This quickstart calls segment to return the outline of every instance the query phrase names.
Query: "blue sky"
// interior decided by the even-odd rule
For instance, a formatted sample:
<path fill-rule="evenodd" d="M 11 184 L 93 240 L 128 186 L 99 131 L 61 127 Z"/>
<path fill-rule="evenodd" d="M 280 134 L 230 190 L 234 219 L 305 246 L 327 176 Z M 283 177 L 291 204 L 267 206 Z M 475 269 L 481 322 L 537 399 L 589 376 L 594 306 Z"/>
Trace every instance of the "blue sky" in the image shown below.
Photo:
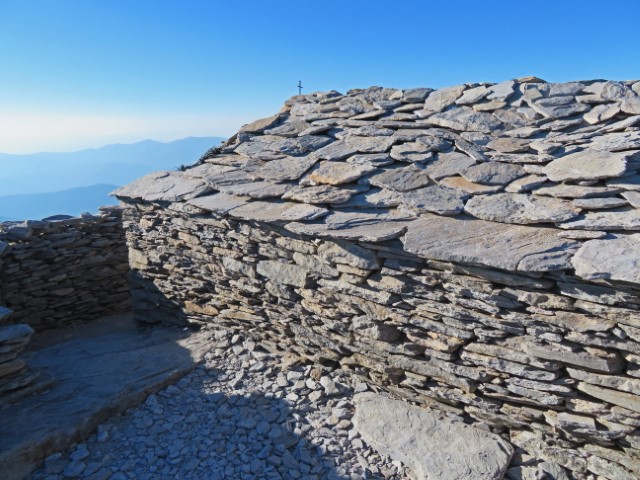
<path fill-rule="evenodd" d="M 277 112 L 286 98 L 296 93 L 298 79 L 305 85 L 304 92 L 380 85 L 397 87 L 440 86 L 479 81 L 496 81 L 533 74 L 552 82 L 591 78 L 640 79 L 640 0 L 472 1 L 454 0 L 442 1 L 259 1 L 57 0 L 0 0 L 0 152 L 64 151 L 116 142 L 130 142 L 146 138 L 169 140 L 191 135 L 231 135 L 242 123 Z"/>

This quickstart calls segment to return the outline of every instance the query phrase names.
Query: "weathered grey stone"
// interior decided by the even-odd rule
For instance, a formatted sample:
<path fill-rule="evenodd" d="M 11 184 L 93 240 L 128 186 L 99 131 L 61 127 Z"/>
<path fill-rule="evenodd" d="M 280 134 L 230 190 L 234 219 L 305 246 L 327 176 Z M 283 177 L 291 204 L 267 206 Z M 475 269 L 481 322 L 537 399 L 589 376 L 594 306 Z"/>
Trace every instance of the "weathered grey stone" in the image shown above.
<path fill-rule="evenodd" d="M 323 242 L 318 248 L 317 254 L 326 261 L 330 263 L 338 263 L 369 270 L 375 269 L 379 267 L 379 262 L 375 255 L 372 251 L 350 243 L 340 242 Z"/>
<path fill-rule="evenodd" d="M 230 210 L 228 215 L 246 220 L 268 221 L 301 221 L 314 220 L 330 213 L 327 209 L 309 205 L 292 202 L 282 202 L 276 201 L 270 202 L 254 201 Z"/>
<path fill-rule="evenodd" d="M 273 260 L 265 260 L 257 262 L 257 273 L 278 283 L 282 283 L 298 287 L 304 287 L 307 281 L 308 271 L 300 266 Z"/>
<path fill-rule="evenodd" d="M 625 191 L 640 191 L 640 175 L 632 175 L 614 179 L 607 180 L 606 185 L 611 188 L 615 189 L 614 193 L 624 190 Z"/>
<path fill-rule="evenodd" d="M 273 160 L 266 163 L 253 173 L 256 177 L 271 181 L 278 182 L 297 180 L 306 172 L 317 163 L 318 158 L 312 154 L 305 157 L 286 157 L 282 159 Z"/>
<path fill-rule="evenodd" d="M 635 283 L 640 283 L 640 234 L 620 236 L 604 240 L 592 240 L 584 243 L 574 256 L 572 262 L 578 276 L 590 280 L 603 279 L 620 280 Z"/>
<path fill-rule="evenodd" d="M 344 142 L 350 147 L 361 153 L 380 153 L 387 152 L 395 142 L 394 137 L 372 137 L 352 136 L 344 137 Z"/>
<path fill-rule="evenodd" d="M 402 101 L 409 103 L 419 103 L 424 101 L 430 92 L 434 90 L 427 88 L 415 88 L 413 89 L 409 89 L 404 91 Z"/>
<path fill-rule="evenodd" d="M 395 162 L 388 154 L 384 153 L 379 153 L 375 154 L 364 154 L 354 155 L 345 160 L 349 163 L 374 166 L 377 167 L 381 167 L 389 165 Z"/>
<path fill-rule="evenodd" d="M 604 388 L 583 382 L 580 382 L 577 387 L 581 391 L 588 395 L 599 399 L 622 407 L 637 413 L 640 413 L 640 396 L 632 394 Z"/>
<path fill-rule="evenodd" d="M 636 209 L 631 210 L 615 211 L 589 212 L 574 219 L 558 224 L 558 227 L 565 229 L 604 230 L 608 231 L 625 230 L 640 230 L 640 210 Z"/>
<path fill-rule="evenodd" d="M 455 189 L 440 185 L 432 185 L 425 187 L 413 190 L 402 195 L 402 204 L 406 205 L 412 210 L 419 212 L 433 212 L 442 215 L 455 215 L 463 210 L 464 206 L 464 202 L 469 196 L 461 190 Z"/>
<path fill-rule="evenodd" d="M 499 193 L 494 195 L 475 196 L 466 203 L 464 209 L 469 214 L 478 218 L 504 223 L 528 224 L 537 223 L 551 223 L 564 221 L 578 216 L 578 211 L 574 209 L 569 201 L 555 199 L 547 197 L 536 197 L 524 194 Z"/>
<path fill-rule="evenodd" d="M 605 186 L 607 187 L 595 186 L 569 185 L 565 184 L 547 184 L 535 189 L 531 192 L 535 195 L 551 196 L 559 198 L 589 198 L 606 197 L 612 195 L 614 195 L 623 189 L 612 186 Z M 610 185 L 608 181 L 606 185 Z"/>
<path fill-rule="evenodd" d="M 627 206 L 629 202 L 624 199 L 616 197 L 606 197 L 604 198 L 596 198 L 576 199 L 572 201 L 573 206 L 577 208 L 589 210 L 607 209 L 616 208 Z"/>
<path fill-rule="evenodd" d="M 620 108 L 623 112 L 628 114 L 635 115 L 640 114 L 640 95 L 629 95 L 621 101 Z"/>
<path fill-rule="evenodd" d="M 256 199 L 260 199 L 280 197 L 287 191 L 288 185 L 275 183 L 264 181 L 255 181 L 253 182 L 218 186 L 218 190 L 223 193 L 238 196 L 244 196 Z"/>
<path fill-rule="evenodd" d="M 367 208 L 387 208 L 399 206 L 402 202 L 402 193 L 386 189 L 374 188 L 366 192 L 355 195 L 348 201 L 338 206 L 342 207 Z"/>
<path fill-rule="evenodd" d="M 277 114 L 272 116 L 257 120 L 245 125 L 240 128 L 239 132 L 248 133 L 262 133 L 266 129 L 270 128 L 276 125 L 280 121 L 282 117 L 280 114 Z"/>
<path fill-rule="evenodd" d="M 449 152 L 447 153 L 439 153 L 437 156 L 437 160 L 428 164 L 425 171 L 429 176 L 435 180 L 455 175 L 460 175 L 463 171 L 476 163 L 474 159 L 469 156 L 456 152 Z"/>
<path fill-rule="evenodd" d="M 462 177 L 453 176 L 455 177 L 448 177 L 444 178 L 439 181 L 440 184 L 451 188 L 459 189 L 469 194 L 476 195 L 494 193 L 500 191 L 503 187 L 500 185 L 486 185 L 472 182 Z"/>
<path fill-rule="evenodd" d="M 318 184 L 339 185 L 349 183 L 354 181 L 366 174 L 376 170 L 376 167 L 362 164 L 360 165 L 344 162 L 338 162 L 322 161 L 312 170 L 305 176 L 301 182 L 302 185 L 311 184 Z"/>
<path fill-rule="evenodd" d="M 557 233 L 557 237 L 563 238 L 579 240 L 586 240 L 603 238 L 607 236 L 607 232 L 597 231 L 574 231 L 571 230 L 567 231 L 561 231 Z"/>
<path fill-rule="evenodd" d="M 490 87 L 490 92 L 491 92 L 487 98 L 490 100 L 497 100 L 504 101 L 509 99 L 515 92 L 516 82 L 512 80 L 508 80 L 497 84 Z"/>
<path fill-rule="evenodd" d="M 526 172 L 520 165 L 496 163 L 492 162 L 488 162 L 472 166 L 462 172 L 462 176 L 469 181 L 483 184 L 494 185 L 506 185 L 516 179 L 525 176 Z"/>
<path fill-rule="evenodd" d="M 476 112 L 467 107 L 455 108 L 429 116 L 428 121 L 430 124 L 452 129 L 458 131 L 476 131 L 484 133 L 491 133 L 495 130 L 501 128 L 502 124 L 496 117 L 491 114 L 483 112 Z"/>
<path fill-rule="evenodd" d="M 536 102 L 531 102 L 530 105 L 533 110 L 547 118 L 555 119 L 567 117 L 586 112 L 589 110 L 589 106 L 585 104 L 571 102 L 572 96 L 567 99 L 563 99 L 559 101 L 552 98 L 546 99 L 542 99 Z"/>
<path fill-rule="evenodd" d="M 330 143 L 332 139 L 328 137 L 310 135 L 292 138 L 285 138 L 277 136 L 263 135 L 256 136 L 236 147 L 235 152 L 251 159 L 258 160 L 271 160 L 287 156 L 299 156 L 316 150 Z"/>
<path fill-rule="evenodd" d="M 406 167 L 386 170 L 381 173 L 373 175 L 369 179 L 369 184 L 395 191 L 404 192 L 427 186 L 430 182 L 430 178 L 426 171 L 415 166 Z"/>
<path fill-rule="evenodd" d="M 640 208 L 640 191 L 631 191 L 627 192 L 623 192 L 622 195 L 628 202 L 630 204 L 635 208 Z"/>
<path fill-rule="evenodd" d="M 336 187 L 329 185 L 321 185 L 317 186 L 295 186 L 289 189 L 282 195 L 282 199 L 287 200 L 293 200 L 306 203 L 317 204 L 338 204 L 346 202 L 354 195 L 360 192 L 368 190 L 368 186 L 350 186 Z"/>
<path fill-rule="evenodd" d="M 544 172 L 550 180 L 558 182 L 563 181 L 591 180 L 598 179 L 620 177 L 626 172 L 628 162 L 631 156 L 628 152 L 618 152 L 620 153 L 597 151 L 589 149 L 573 153 L 555 160 L 545 167 Z"/>
<path fill-rule="evenodd" d="M 508 153 L 528 152 L 531 140 L 519 138 L 511 137 L 500 137 L 489 142 L 486 146 L 491 149 L 495 150 L 499 152 Z"/>
<path fill-rule="evenodd" d="M 583 119 L 590 124 L 595 124 L 600 123 L 614 117 L 621 111 L 620 106 L 617 102 L 612 104 L 604 104 L 596 105 L 589 111 L 583 115 Z"/>
<path fill-rule="evenodd" d="M 230 195 L 223 193 L 215 193 L 217 194 L 208 195 L 189 200 L 185 203 L 219 214 L 225 214 L 232 209 L 243 205 L 250 201 L 250 197 L 245 197 Z"/>
<path fill-rule="evenodd" d="M 359 394 L 356 398 L 356 411 L 353 421 L 356 428 L 365 441 L 379 451 L 407 464 L 416 478 L 420 480 L 435 478 L 443 480 L 450 479 L 497 480 L 502 478 L 510 461 L 513 451 L 511 445 L 496 435 L 447 418 L 418 407 L 399 401 L 388 399 L 375 394 Z"/>
<path fill-rule="evenodd" d="M 345 143 L 341 141 L 336 141 L 321 148 L 314 153 L 315 157 L 325 160 L 332 160 L 330 161 L 342 160 L 356 153 L 358 151 Z"/>
<path fill-rule="evenodd" d="M 482 100 L 490 94 L 491 90 L 486 86 L 481 85 L 481 86 L 476 87 L 465 90 L 461 97 L 454 102 L 459 105 L 471 105 L 476 103 Z"/>
<path fill-rule="evenodd" d="M 504 190 L 511 193 L 517 193 L 528 192 L 540 186 L 546 182 L 547 178 L 543 175 L 538 175 L 532 174 L 515 180 L 507 185 Z"/>
<path fill-rule="evenodd" d="M 465 85 L 458 85 L 460 86 L 447 87 L 436 90 L 430 93 L 426 99 L 424 105 L 424 110 L 435 113 L 443 111 L 449 106 L 455 103 L 455 102 L 462 94 L 465 89 Z"/>
<path fill-rule="evenodd" d="M 539 358 L 557 361 L 571 365 L 582 367 L 595 371 L 607 373 L 618 373 L 622 368 L 623 362 L 619 356 L 613 354 L 606 357 L 597 356 L 586 352 L 575 352 L 561 347 L 557 345 L 544 345 L 529 343 L 524 343 L 523 347 L 529 354 Z"/>
<path fill-rule="evenodd" d="M 452 145 L 450 141 L 444 138 L 432 135 L 423 135 L 417 137 L 414 141 L 426 149 L 433 152 L 442 152 L 450 149 Z"/>
<path fill-rule="evenodd" d="M 25 324 L 14 324 L 0 327 L 0 346 L 5 346 L 5 345 L 14 343 L 21 342 L 27 337 L 30 337 L 34 333 L 33 329 L 29 326 Z"/>
<path fill-rule="evenodd" d="M 300 120 L 288 118 L 285 122 L 276 126 L 269 128 L 264 131 L 264 134 L 269 135 L 275 135 L 285 137 L 292 137 L 299 136 L 299 134 L 309 128 L 310 124 L 303 120 Z"/>
<path fill-rule="evenodd" d="M 425 214 L 421 218 L 410 223 L 404 241 L 405 250 L 429 259 L 484 265 L 513 271 L 524 270 L 521 265 L 529 256 L 550 252 L 561 252 L 576 247 L 575 243 L 560 239 L 555 234 L 554 229 L 538 228 L 504 224 L 469 218 L 451 218 Z M 569 264 L 566 268 L 571 268 Z"/>
<path fill-rule="evenodd" d="M 589 149 L 608 152 L 615 152 L 636 149 L 640 149 L 640 135 L 636 132 L 630 131 L 632 132 L 615 132 L 592 137 L 587 145 Z"/>
<path fill-rule="evenodd" d="M 149 174 L 125 186 L 118 188 L 110 194 L 119 198 L 138 199 L 153 202 L 157 201 L 170 202 L 182 201 L 197 197 L 211 191 L 211 190 L 202 180 L 188 177 L 181 172 L 164 171 Z"/>
<path fill-rule="evenodd" d="M 415 142 L 398 145 L 392 147 L 390 156 L 396 160 L 404 162 L 426 162 L 432 160 L 434 157 L 433 153 L 428 147 Z"/>

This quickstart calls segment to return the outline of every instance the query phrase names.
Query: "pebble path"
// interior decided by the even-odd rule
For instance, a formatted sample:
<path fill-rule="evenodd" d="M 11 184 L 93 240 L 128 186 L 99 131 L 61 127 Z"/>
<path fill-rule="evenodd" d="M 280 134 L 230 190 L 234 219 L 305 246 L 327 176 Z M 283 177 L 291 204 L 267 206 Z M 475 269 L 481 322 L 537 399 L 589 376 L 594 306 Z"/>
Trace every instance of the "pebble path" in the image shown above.
<path fill-rule="evenodd" d="M 52 480 L 75 479 L 98 480 L 189 479 L 344 480 L 409 479 L 404 467 L 367 447 L 351 424 L 354 407 L 351 399 L 354 393 L 367 390 L 367 386 L 341 370 L 328 371 L 308 365 L 283 365 L 283 359 L 258 350 L 253 341 L 230 335 L 220 340 L 204 362 L 174 385 L 148 397 L 144 403 L 104 423 L 83 443 L 47 458 L 41 468 L 30 475 L 31 480 Z"/>

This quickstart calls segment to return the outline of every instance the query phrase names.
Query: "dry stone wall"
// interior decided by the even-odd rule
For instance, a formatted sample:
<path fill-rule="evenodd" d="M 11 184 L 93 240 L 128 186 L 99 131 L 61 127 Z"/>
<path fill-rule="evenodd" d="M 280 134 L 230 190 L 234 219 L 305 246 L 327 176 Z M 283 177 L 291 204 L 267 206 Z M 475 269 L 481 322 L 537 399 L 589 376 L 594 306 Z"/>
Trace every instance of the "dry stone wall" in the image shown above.
<path fill-rule="evenodd" d="M 598 285 L 565 273 L 521 274 L 466 264 L 426 260 L 403 250 L 399 241 L 372 243 L 326 240 L 292 233 L 275 225 L 216 217 L 180 204 L 165 206 L 138 203 L 125 211 L 135 287 L 133 293 L 138 319 L 145 322 L 165 321 L 207 323 L 251 333 L 268 349 L 352 369 L 367 380 L 414 401 L 465 415 L 470 419 L 508 430 L 512 442 L 535 455 L 566 466 L 578 479 L 591 472 L 606 478 L 633 478 L 640 473 L 640 311 L 640 288 L 618 283 Z"/>
<path fill-rule="evenodd" d="M 127 280 L 128 264 L 125 236 L 122 226 L 122 213 L 120 207 L 103 207 L 101 213 L 95 216 L 89 215 L 77 218 L 61 217 L 42 221 L 6 222 L 0 226 L 0 304 L 5 305 L 15 312 L 4 323 L 25 323 L 36 331 L 57 326 L 91 320 L 105 315 L 118 313 L 130 310 L 130 298 Z"/>
<path fill-rule="evenodd" d="M 179 172 L 155 172 L 115 192 L 127 204 L 124 216 L 132 266 L 133 297 L 139 320 L 149 322 L 201 322 L 247 330 L 267 348 L 349 368 L 380 386 L 412 400 L 452 411 L 509 433 L 512 442 L 534 455 L 567 467 L 575 477 L 636 478 L 640 475 L 640 106 L 640 82 L 592 80 L 554 84 L 532 76 L 493 84 L 466 84 L 434 90 L 426 88 L 403 90 L 375 87 L 345 93 L 325 92 L 292 97 L 278 114 L 246 125 L 226 143 L 206 153 L 196 165 Z"/>

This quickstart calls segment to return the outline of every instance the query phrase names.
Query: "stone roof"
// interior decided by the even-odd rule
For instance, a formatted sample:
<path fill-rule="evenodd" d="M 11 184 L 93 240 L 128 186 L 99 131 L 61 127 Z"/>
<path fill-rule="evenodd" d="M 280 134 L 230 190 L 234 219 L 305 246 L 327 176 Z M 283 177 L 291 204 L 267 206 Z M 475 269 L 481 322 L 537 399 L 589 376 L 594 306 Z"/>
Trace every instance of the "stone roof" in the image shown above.
<path fill-rule="evenodd" d="M 294 233 L 373 243 L 399 238 L 405 250 L 430 259 L 470 263 L 523 272 L 572 270 L 589 280 L 610 279 L 640 284 L 640 82 L 603 80 L 551 83 L 532 77 L 492 84 L 468 84 L 438 89 L 420 88 L 405 90 L 375 87 L 350 91 L 344 95 L 334 91 L 291 97 L 278 114 L 246 125 L 224 145 L 211 150 L 195 165 L 183 171 L 153 173 L 113 193 L 127 201 L 178 202 L 221 216 L 281 224 Z"/>

